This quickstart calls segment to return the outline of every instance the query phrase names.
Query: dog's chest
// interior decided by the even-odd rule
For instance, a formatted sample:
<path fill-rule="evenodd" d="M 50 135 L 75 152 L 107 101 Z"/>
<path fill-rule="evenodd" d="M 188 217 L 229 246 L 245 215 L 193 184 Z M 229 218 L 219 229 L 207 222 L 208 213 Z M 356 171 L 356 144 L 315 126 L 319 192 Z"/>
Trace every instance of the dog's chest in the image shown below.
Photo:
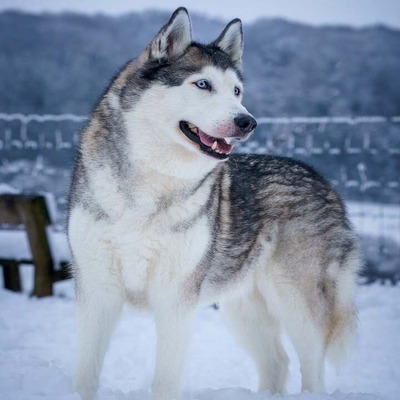
<path fill-rule="evenodd" d="M 190 196 L 165 200 L 159 197 L 151 197 L 146 194 L 137 198 L 137 204 L 127 211 L 115 227 L 119 231 L 118 235 L 117 246 L 120 257 L 124 284 L 130 291 L 140 291 L 147 290 L 147 286 L 155 282 L 166 283 L 184 281 L 189 274 L 199 265 L 209 246 L 211 236 L 210 229 L 210 224 L 205 207 L 207 200 L 207 193 L 200 192 Z"/>

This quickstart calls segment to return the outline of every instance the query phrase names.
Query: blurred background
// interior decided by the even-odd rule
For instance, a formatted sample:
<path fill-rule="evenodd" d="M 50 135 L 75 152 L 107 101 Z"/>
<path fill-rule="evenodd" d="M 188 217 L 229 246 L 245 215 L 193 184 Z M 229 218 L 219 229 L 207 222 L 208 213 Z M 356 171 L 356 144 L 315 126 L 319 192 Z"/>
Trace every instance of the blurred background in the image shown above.
<path fill-rule="evenodd" d="M 351 219 L 362 240 L 367 267 L 363 274 L 366 282 L 376 281 L 396 283 L 400 278 L 400 6 L 399 0 L 254 1 L 122 1 L 10 1 L 0 0 L 0 193 L 46 193 L 51 203 L 53 223 L 51 231 L 62 257 L 68 258 L 64 232 L 70 176 L 80 131 L 96 101 L 118 69 L 142 50 L 148 44 L 176 7 L 185 5 L 191 13 L 195 40 L 207 42 L 215 39 L 230 18 L 239 17 L 244 21 L 245 46 L 243 67 L 246 86 L 245 105 L 258 120 L 258 128 L 252 139 L 237 147 L 237 152 L 285 155 L 300 159 L 314 166 L 331 180 L 345 199 Z M 14 235 L 3 225 L 0 234 L 1 256 L 21 256 L 23 238 Z"/>

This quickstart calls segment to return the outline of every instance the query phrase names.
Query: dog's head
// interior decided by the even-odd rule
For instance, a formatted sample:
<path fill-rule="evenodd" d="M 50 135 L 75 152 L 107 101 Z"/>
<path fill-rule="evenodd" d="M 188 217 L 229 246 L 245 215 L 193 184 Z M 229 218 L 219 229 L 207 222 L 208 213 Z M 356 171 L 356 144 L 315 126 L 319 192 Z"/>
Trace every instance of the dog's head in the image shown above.
<path fill-rule="evenodd" d="M 150 131 L 157 136 L 157 143 L 166 145 L 171 144 L 178 145 L 187 152 L 193 153 L 209 160 L 226 160 L 232 150 L 234 140 L 246 140 L 256 127 L 256 122 L 242 104 L 243 86 L 241 71 L 241 61 L 243 45 L 242 23 L 238 18 L 228 24 L 217 39 L 209 44 L 205 45 L 192 41 L 191 26 L 188 11 L 184 8 L 179 8 L 173 14 L 168 22 L 160 31 L 145 51 L 136 61 L 134 73 L 126 75 L 125 82 L 134 82 L 135 89 L 127 90 L 122 100 L 128 107 L 134 103 L 130 120 L 138 126 L 146 126 L 143 134 Z"/>

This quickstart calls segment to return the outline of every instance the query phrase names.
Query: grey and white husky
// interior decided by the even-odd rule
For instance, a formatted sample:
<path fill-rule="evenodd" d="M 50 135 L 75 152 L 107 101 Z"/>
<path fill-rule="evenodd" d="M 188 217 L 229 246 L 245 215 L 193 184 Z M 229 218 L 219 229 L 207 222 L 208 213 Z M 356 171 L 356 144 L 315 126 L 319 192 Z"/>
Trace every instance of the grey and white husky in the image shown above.
<path fill-rule="evenodd" d="M 152 395 L 154 400 L 180 399 L 180 380 L 194 315 L 198 307 L 218 302 L 225 318 L 239 341 L 254 359 L 259 375 L 259 389 L 284 393 L 288 372 L 288 358 L 279 340 L 284 328 L 292 341 L 300 359 L 303 390 L 324 391 L 324 362 L 327 355 L 336 358 L 343 354 L 355 329 L 356 318 L 352 292 L 360 262 L 357 242 L 350 227 L 342 201 L 330 184 L 310 167 L 288 158 L 267 156 L 230 156 L 235 140 L 246 140 L 257 123 L 241 103 L 243 92 L 241 61 L 243 44 L 242 25 L 239 19 L 232 20 L 215 41 L 206 45 L 192 41 L 190 20 L 186 9 L 179 8 L 144 51 L 120 71 L 99 101 L 83 133 L 72 181 L 68 230 L 76 282 L 78 338 L 78 351 L 75 387 L 84 400 L 95 399 L 102 364 L 112 331 L 124 302 L 153 313 L 156 321 L 157 353 Z"/>

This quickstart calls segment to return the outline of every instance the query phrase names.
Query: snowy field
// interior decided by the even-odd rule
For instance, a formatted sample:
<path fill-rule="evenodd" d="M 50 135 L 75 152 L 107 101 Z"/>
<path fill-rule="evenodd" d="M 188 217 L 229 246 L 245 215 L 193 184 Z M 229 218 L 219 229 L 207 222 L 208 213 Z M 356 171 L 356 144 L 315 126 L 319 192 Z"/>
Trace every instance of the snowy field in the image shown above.
<path fill-rule="evenodd" d="M 253 363 L 235 342 L 221 319 L 219 312 L 211 308 L 200 311 L 195 326 L 184 382 L 184 399 L 197 400 L 265 400 L 271 399 L 316 400 L 394 400 L 400 398 L 400 287 L 372 285 L 358 287 L 357 302 L 360 310 L 359 335 L 349 360 L 337 375 L 328 368 L 327 383 L 329 394 L 298 393 L 300 382 L 297 360 L 289 343 L 286 344 L 291 360 L 291 376 L 288 386 L 289 394 L 283 397 L 266 393 L 255 393 L 257 379 Z M 56 284 L 56 296 L 49 298 L 29 298 L 27 294 L 30 290 L 32 268 L 24 265 L 23 270 L 25 293 L 16 294 L 0 288 L 0 400 L 80 400 L 71 387 L 76 339 L 74 316 L 74 301 L 72 280 Z M 104 367 L 98 399 L 103 400 L 150 400 L 150 389 L 155 355 L 155 335 L 153 318 L 126 308 L 114 334 Z"/>

